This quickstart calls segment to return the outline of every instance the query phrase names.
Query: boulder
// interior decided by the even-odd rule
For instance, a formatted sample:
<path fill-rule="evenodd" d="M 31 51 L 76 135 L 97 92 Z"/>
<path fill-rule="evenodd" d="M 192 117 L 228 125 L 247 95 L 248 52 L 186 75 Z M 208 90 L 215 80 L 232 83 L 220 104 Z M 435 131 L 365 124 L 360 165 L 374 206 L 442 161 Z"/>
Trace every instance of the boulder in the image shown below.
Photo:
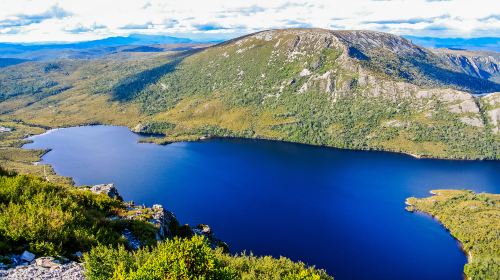
<path fill-rule="evenodd" d="M 74 257 L 78 259 L 84 258 L 83 257 L 83 253 L 80 251 L 78 251 L 74 253 L 73 256 Z"/>
<path fill-rule="evenodd" d="M 145 126 L 141 123 L 137 124 L 132 130 L 133 132 L 138 133 L 143 133 L 145 128 Z"/>
<path fill-rule="evenodd" d="M 46 268 L 53 269 L 59 268 L 61 266 L 61 262 L 51 257 L 40 257 L 35 260 L 36 265 L 40 267 Z"/>
<path fill-rule="evenodd" d="M 116 199 L 122 200 L 122 199 L 113 183 L 109 183 L 111 184 L 101 184 L 92 186 L 90 189 L 93 193 L 100 194 L 104 194 L 111 198 Z"/>
<path fill-rule="evenodd" d="M 35 254 L 32 253 L 28 251 L 24 251 L 21 255 L 20 258 L 22 261 L 31 262 L 35 259 Z"/>
<path fill-rule="evenodd" d="M 3 132 L 11 132 L 12 130 L 12 128 L 0 126 L 0 133 Z"/>
<path fill-rule="evenodd" d="M 206 235 L 210 235 L 212 232 L 211 228 L 207 225 L 203 224 L 199 224 L 197 227 L 197 228 L 201 234 Z"/>

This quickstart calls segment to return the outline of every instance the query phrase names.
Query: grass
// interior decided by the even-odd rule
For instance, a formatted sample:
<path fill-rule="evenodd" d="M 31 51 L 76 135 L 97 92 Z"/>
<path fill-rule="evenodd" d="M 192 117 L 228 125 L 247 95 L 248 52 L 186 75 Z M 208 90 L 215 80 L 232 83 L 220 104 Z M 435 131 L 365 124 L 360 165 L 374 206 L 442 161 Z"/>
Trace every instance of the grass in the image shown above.
<path fill-rule="evenodd" d="M 420 211 L 431 215 L 441 222 L 461 244 L 468 257 L 468 262 L 463 269 L 467 279 L 500 279 L 500 195 L 483 193 L 478 194 L 465 190 L 433 190 L 433 196 L 425 198 L 407 198 L 408 211 Z"/>

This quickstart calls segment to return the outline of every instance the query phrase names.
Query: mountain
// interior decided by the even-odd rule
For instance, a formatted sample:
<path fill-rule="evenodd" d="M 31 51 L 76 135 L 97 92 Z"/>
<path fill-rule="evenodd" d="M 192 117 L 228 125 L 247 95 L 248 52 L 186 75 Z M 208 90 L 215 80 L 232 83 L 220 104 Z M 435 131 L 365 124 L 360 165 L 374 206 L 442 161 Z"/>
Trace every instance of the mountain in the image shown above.
<path fill-rule="evenodd" d="M 265 31 L 232 40 L 207 49 L 186 58 L 177 65 L 175 69 L 132 98 L 141 104 L 143 110 L 151 115 L 151 122 L 174 140 L 178 137 L 183 140 L 188 135 L 221 135 L 277 139 L 305 143 L 357 149 L 378 149 L 402 151 L 424 156 L 459 157 L 498 157 L 498 125 L 500 94 L 491 94 L 481 98 L 470 93 L 500 92 L 500 84 L 468 75 L 441 57 L 400 37 L 384 33 L 368 31 L 334 31 L 318 29 L 289 29 Z"/>
<path fill-rule="evenodd" d="M 17 49 L 21 51 L 26 51 L 44 49 L 76 49 L 102 47 L 113 47 L 127 45 L 141 45 L 166 44 L 194 43 L 191 39 L 172 37 L 173 36 L 157 35 L 132 34 L 128 36 L 119 36 L 96 40 L 71 43 L 41 43 L 43 44 L 35 43 L 0 43 L 0 49 L 9 49 L 7 48 Z"/>
<path fill-rule="evenodd" d="M 160 35 L 131 34 L 125 37 L 121 36 L 117 37 L 113 37 L 97 40 L 72 43 L 49 43 L 43 44 L 17 43 L 0 43 L 0 57 L 7 58 L 48 59 L 55 59 L 61 51 L 67 52 L 71 52 L 74 57 L 82 56 L 86 58 L 89 54 L 93 56 L 97 55 L 108 54 L 116 51 L 121 46 L 141 46 L 157 44 L 182 44 L 195 43 L 191 40 L 186 38 L 182 38 Z"/>
<path fill-rule="evenodd" d="M 436 54 L 448 60 L 452 64 L 466 74 L 475 77 L 489 80 L 493 82 L 500 83 L 500 53 L 487 51 L 471 51 L 447 49 L 433 49 L 432 51 Z"/>
<path fill-rule="evenodd" d="M 27 61 L 30 61 L 25 59 L 7 58 L 0 58 L 0 68 L 8 66 L 13 65 L 19 64 Z"/>
<path fill-rule="evenodd" d="M 403 36 L 410 40 L 414 43 L 425 47 L 432 48 L 446 48 L 460 50 L 476 50 L 491 51 L 500 52 L 500 37 L 489 37 L 467 38 L 443 38 L 429 37 L 407 36 Z"/>
<path fill-rule="evenodd" d="M 152 139 L 163 143 L 219 136 L 261 138 L 353 149 L 399 151 L 422 157 L 458 158 L 499 158 L 500 84 L 469 73 L 446 57 L 414 44 L 409 40 L 390 34 L 368 31 L 333 31 L 321 29 L 286 29 L 264 31 L 231 40 L 208 48 L 177 52 L 165 55 L 153 52 L 142 58 L 137 57 L 130 61 L 107 58 L 90 62 L 59 61 L 56 69 L 46 64 L 25 63 L 25 71 L 19 68 L 0 71 L 0 81 L 17 81 L 25 79 L 26 83 L 3 82 L 4 101 L 0 104 L 0 111 L 9 118 L 33 124 L 53 127 L 95 123 L 103 123 L 127 125 L 140 132 L 165 134 L 164 139 Z"/>

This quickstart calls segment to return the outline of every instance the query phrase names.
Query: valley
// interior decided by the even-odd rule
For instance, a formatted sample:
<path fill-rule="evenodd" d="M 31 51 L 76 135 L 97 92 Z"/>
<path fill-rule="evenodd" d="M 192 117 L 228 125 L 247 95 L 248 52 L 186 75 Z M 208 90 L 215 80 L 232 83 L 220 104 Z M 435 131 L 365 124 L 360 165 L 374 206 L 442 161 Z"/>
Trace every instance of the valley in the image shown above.
<path fill-rule="evenodd" d="M 211 137 L 238 137 L 268 139 L 352 149 L 396 151 L 423 157 L 469 159 L 499 159 L 499 141 L 500 95 L 496 93 L 483 94 L 500 90 L 499 84 L 470 73 L 433 52 L 417 46 L 403 38 L 378 32 L 332 31 L 317 29 L 291 29 L 261 32 L 209 47 L 183 51 L 149 52 L 121 52 L 90 60 L 63 59 L 54 61 L 28 62 L 0 69 L 1 97 L 0 110 L 3 122 L 14 122 L 49 128 L 94 124 L 125 125 L 139 132 L 164 134 L 165 138 L 154 142 L 165 143 Z"/>
<path fill-rule="evenodd" d="M 18 181 L 32 182 L 34 197 L 43 197 L 43 189 L 56 189 L 76 211 L 65 216 L 89 210 L 88 220 L 74 220 L 93 227 L 86 233 L 92 241 L 78 248 L 84 251 L 89 279 L 110 279 L 110 271 L 125 279 L 147 275 L 146 271 L 167 269 L 154 264 L 155 256 L 193 247 L 201 252 L 211 268 L 199 274 L 230 279 L 270 279 L 288 274 L 291 279 L 332 279 L 326 273 L 342 279 L 422 279 L 458 279 L 464 273 L 473 279 L 488 279 L 497 275 L 498 255 L 491 242 L 498 230 L 495 220 L 498 204 L 496 195 L 472 193 L 498 193 L 498 161 L 500 157 L 500 81 L 498 53 L 491 51 L 424 48 L 403 37 L 375 31 L 292 28 L 261 31 L 223 42 L 197 42 L 172 37 L 135 35 L 67 45 L 27 46 L 0 44 L 0 144 L 0 177 L 3 185 L 16 186 Z M 130 252 L 118 247 L 123 241 L 109 232 L 122 231 L 126 222 L 104 224 L 105 236 L 96 236 L 94 218 L 102 222 L 129 206 L 71 189 L 75 186 L 115 182 L 125 199 L 148 205 L 162 203 L 191 225 L 209 223 L 221 239 L 229 243 L 233 254 L 246 250 L 274 257 L 232 256 L 212 249 L 196 238 L 185 241 L 170 239 L 159 247 Z M 435 220 L 403 211 L 406 198 L 409 210 L 433 215 L 462 243 L 464 250 L 478 257 L 466 259 L 453 239 Z M 74 251 L 68 243 L 55 251 L 33 239 L 28 248 L 44 255 Z M 418 198 L 437 188 L 469 189 L 473 191 L 441 190 L 431 198 Z M 95 240 L 107 237 L 114 248 L 96 245 Z M 21 246 L 13 234 L 8 247 Z M 11 210 L 9 219 L 24 221 Z M 477 229 L 484 233 L 470 244 Z M 473 228 L 457 226 L 464 219 Z M 34 211 L 27 213 L 29 220 L 39 214 Z M 20 205 L 29 205 L 28 199 L 15 202 Z M 10 211 L 5 202 L 0 211 Z M 283 254 L 291 259 L 278 258 Z"/>

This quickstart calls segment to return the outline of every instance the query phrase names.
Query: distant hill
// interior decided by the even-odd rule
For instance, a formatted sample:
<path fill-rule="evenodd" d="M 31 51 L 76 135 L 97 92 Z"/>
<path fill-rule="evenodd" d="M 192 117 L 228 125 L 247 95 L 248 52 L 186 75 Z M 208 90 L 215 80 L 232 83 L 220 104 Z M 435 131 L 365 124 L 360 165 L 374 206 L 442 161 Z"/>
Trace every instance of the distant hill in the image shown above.
<path fill-rule="evenodd" d="M 500 84 L 469 73 L 448 59 L 399 36 L 374 31 L 333 31 L 321 29 L 286 29 L 260 32 L 225 42 L 196 53 L 179 62 L 175 71 L 171 71 L 131 98 L 140 103 L 144 112 L 153 116 L 150 124 L 144 122 L 142 128 L 151 128 L 167 135 L 166 142 L 205 136 L 233 136 L 277 139 L 305 143 L 357 149 L 378 149 L 403 151 L 422 156 L 499 158 L 500 92 L 476 98 L 473 94 L 499 92 Z"/>
<path fill-rule="evenodd" d="M 62 51 L 75 53 L 75 57 L 83 56 L 83 57 L 99 55 L 111 53 L 121 46 L 141 46 L 157 44 L 181 44 L 194 43 L 190 39 L 159 35 L 151 35 L 134 34 L 124 37 L 112 37 L 99 40 L 71 43 L 45 43 L 47 44 L 27 43 L 20 44 L 12 43 L 0 43 L 0 57 L 11 57 L 20 58 L 39 59 L 56 58 L 58 53 Z"/>
<path fill-rule="evenodd" d="M 136 47 L 128 48 L 121 50 L 124 52 L 160 52 L 165 51 L 163 50 L 165 49 L 156 47 L 148 46 L 138 46 Z"/>
<path fill-rule="evenodd" d="M 107 47 L 129 45 L 140 45 L 165 44 L 194 43 L 191 39 L 160 35 L 153 35 L 133 34 L 128 36 L 111 37 L 99 40 L 87 41 L 72 43 L 0 43 L 0 48 L 4 49 L 11 48 L 27 51 L 37 49 L 68 49 L 66 48 L 76 49 L 100 47 Z"/>
<path fill-rule="evenodd" d="M 153 139 L 160 143 L 191 140 L 209 137 L 239 137 L 271 139 L 352 149 L 373 149 L 405 152 L 421 157 L 464 158 L 500 158 L 500 85 L 495 80 L 456 62 L 447 55 L 417 45 L 407 39 L 386 33 L 369 31 L 334 31 L 322 29 L 286 29 L 262 31 L 212 46 L 176 52 L 120 53 L 91 61 L 60 60 L 56 62 L 24 63 L 16 67 L 7 67 L 0 71 L 2 86 L 0 109 L 10 118 L 44 126 L 65 126 L 92 123 L 125 124 L 140 132 L 167 135 L 162 139 Z M 122 54 L 132 55 L 131 59 L 122 59 Z"/>
<path fill-rule="evenodd" d="M 415 44 L 430 48 L 445 48 L 459 50 L 479 50 L 500 52 L 500 37 L 490 37 L 468 38 L 442 38 L 428 37 L 406 36 L 402 36 L 410 40 Z"/>

